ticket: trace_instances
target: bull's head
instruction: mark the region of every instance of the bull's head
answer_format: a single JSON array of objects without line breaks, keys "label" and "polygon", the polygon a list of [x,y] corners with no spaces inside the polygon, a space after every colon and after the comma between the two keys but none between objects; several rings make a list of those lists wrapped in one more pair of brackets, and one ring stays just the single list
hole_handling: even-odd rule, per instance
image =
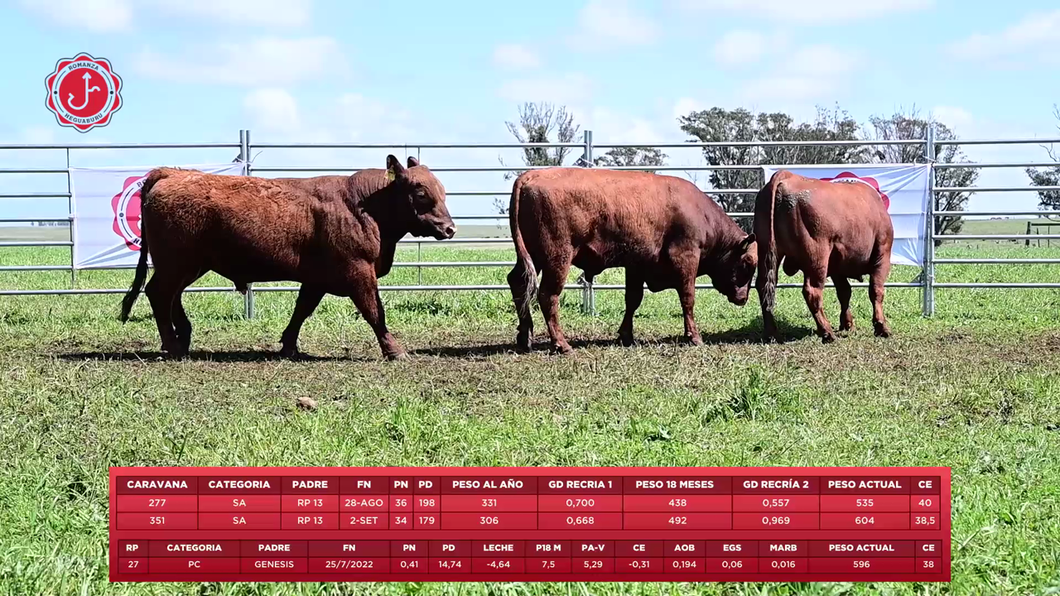
[{"label": "bull's head", "polygon": [[726,251],[714,268],[715,273],[711,275],[712,284],[715,289],[726,296],[731,303],[742,306],[747,303],[752,281],[757,265],[757,247],[755,234],[751,233],[743,238],[738,244]]},{"label": "bull's head", "polygon": [[456,234],[456,227],[446,207],[446,193],[443,185],[426,166],[420,165],[419,161],[412,157],[408,157],[408,168],[404,167],[394,155],[387,155],[387,176],[393,189],[407,209],[411,219],[410,233],[416,236],[432,236],[439,240],[450,239]]}]

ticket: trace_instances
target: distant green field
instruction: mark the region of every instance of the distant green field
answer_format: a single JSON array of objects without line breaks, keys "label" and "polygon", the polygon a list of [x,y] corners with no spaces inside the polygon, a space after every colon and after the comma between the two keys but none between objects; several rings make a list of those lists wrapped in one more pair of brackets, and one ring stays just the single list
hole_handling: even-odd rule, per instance
[{"label": "distant green field", "polygon": [[[387,323],[412,358],[404,362],[384,362],[371,332],[348,300],[328,296],[304,327],[300,347],[313,358],[296,362],[277,359],[278,339],[293,310],[293,293],[258,293],[256,318],[245,321],[237,292],[185,294],[184,303],[195,328],[189,360],[160,361],[158,336],[146,299],[141,298],[128,325],[117,322],[120,295],[0,297],[0,557],[0,594],[71,594],[326,595],[381,594],[553,595],[976,594],[1060,594],[1060,290],[939,289],[935,318],[921,318],[919,289],[888,289],[885,305],[895,336],[886,340],[873,337],[866,290],[854,289],[856,329],[828,346],[818,341],[799,290],[780,290],[777,316],[788,341],[775,346],[757,342],[762,328],[756,299],[739,309],[712,290],[699,291],[695,311],[706,345],[694,348],[681,342],[681,312],[674,291],[646,295],[635,324],[639,345],[622,349],[614,340],[624,307],[622,291],[600,291],[596,317],[579,313],[580,292],[563,295],[561,317],[576,354],[563,358],[546,353],[541,316],[535,315],[538,349],[527,355],[514,354],[515,317],[508,292],[383,292]],[[628,584],[502,583],[462,584],[107,584],[107,467],[152,465],[440,466],[758,466],[797,465],[951,466],[953,474],[953,580],[951,584]],[[938,281],[1060,281],[1060,265],[939,265]],[[397,268],[381,283],[504,284],[508,268]],[[939,257],[1060,258],[1060,248],[991,241],[938,247]],[[514,261],[509,244],[479,248],[457,245],[402,249],[400,261]],[[70,288],[69,272],[0,273],[0,289]],[[67,248],[0,248],[0,265],[69,263]],[[79,271],[77,286],[127,288],[132,271]],[[969,223],[967,233],[1008,233],[1012,222]],[[890,281],[912,282],[919,271],[895,266]],[[824,301],[833,324],[839,319],[835,293],[828,289]],[[315,412],[296,408],[300,396],[319,401]],[[599,283],[621,283],[622,271],[607,271]],[[211,273],[197,285],[231,286]]]}]

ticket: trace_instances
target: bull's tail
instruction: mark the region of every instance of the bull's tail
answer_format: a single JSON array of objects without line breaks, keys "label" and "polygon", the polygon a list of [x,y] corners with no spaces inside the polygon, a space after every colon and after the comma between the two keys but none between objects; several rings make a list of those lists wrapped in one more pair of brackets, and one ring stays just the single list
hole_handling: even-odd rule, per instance
[{"label": "bull's tail", "polygon": [[775,304],[775,297],[777,282],[778,259],[775,236],[774,223],[774,215],[777,190],[782,182],[784,172],[778,172],[772,176],[764,188],[760,190],[756,198],[755,211],[755,230],[758,241],[758,280],[757,287],[764,316],[771,317]]},{"label": "bull's tail", "polygon": [[514,183],[509,206],[509,216],[511,233],[516,252],[517,263],[521,265],[524,273],[522,280],[511,280],[512,285],[519,282],[523,283],[522,299],[515,301],[520,320],[530,316],[531,303],[537,294],[537,274],[532,260],[525,245],[519,225],[519,204],[524,179],[520,176]]},{"label": "bull's tail", "polygon": [[[122,323],[127,322],[131,310],[144,287],[147,275],[149,253],[148,238],[148,232],[145,220],[142,218],[140,223],[141,235],[140,255],[131,288],[123,298],[120,319]],[[166,175],[161,169],[155,169],[149,172],[140,191],[141,197],[141,214],[145,211],[142,207],[148,203],[153,186]]]}]

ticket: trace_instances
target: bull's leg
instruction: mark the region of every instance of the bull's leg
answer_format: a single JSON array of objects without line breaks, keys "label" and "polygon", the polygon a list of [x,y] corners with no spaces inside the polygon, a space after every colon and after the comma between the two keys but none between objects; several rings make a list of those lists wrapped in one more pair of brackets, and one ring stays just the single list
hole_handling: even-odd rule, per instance
[{"label": "bull's leg", "polygon": [[174,297],[172,311],[175,330],[177,338],[182,348],[184,354],[190,353],[190,349],[192,330],[192,326],[188,317],[182,304],[182,298],[183,292],[189,286],[202,277],[205,272],[199,272],[193,276],[189,276],[185,282]]},{"label": "bull's leg", "polygon": [[528,292],[536,283],[536,277],[530,277],[529,271],[525,268],[521,259],[517,259],[516,266],[509,272],[507,278],[518,318],[517,347],[519,351],[528,352],[531,348],[531,342],[533,334],[533,321],[529,299]]},{"label": "bull's leg", "polygon": [[386,327],[384,308],[379,294],[374,267],[356,276],[351,297],[360,313],[372,328],[376,335],[383,356],[389,360],[401,360],[406,359],[407,355]]},{"label": "bull's leg", "polygon": [[633,318],[642,301],[644,292],[644,280],[640,277],[632,273],[631,268],[626,268],[626,275],[625,300],[626,311],[618,333],[620,343],[624,346],[630,346],[634,343],[633,328]]},{"label": "bull's leg", "polygon": [[161,349],[170,357],[180,357],[184,355],[182,345],[177,336],[173,322],[173,307],[174,299],[179,290],[179,286],[172,281],[172,277],[156,269],[154,274],[146,285],[145,292],[150,302],[161,340]]},{"label": "bull's leg", "polygon": [[835,341],[835,336],[823,309],[823,294],[826,278],[826,270],[822,265],[808,270],[805,274],[803,293],[807,306],[817,325],[817,333],[825,344]]},{"label": "bull's leg", "polygon": [[182,291],[176,294],[173,303],[173,318],[176,336],[179,343],[184,354],[188,354],[190,350],[192,326],[182,304]]},{"label": "bull's leg", "polygon": [[296,356],[298,352],[297,344],[301,328],[304,323],[313,313],[326,293],[322,288],[309,284],[303,284],[300,289],[296,300],[296,304],[290,322],[283,332],[281,338],[281,357],[292,358]]},{"label": "bull's leg", "polygon": [[554,260],[543,270],[539,293],[539,301],[551,341],[551,350],[563,354],[570,354],[573,350],[565,338],[559,323],[559,302],[570,268],[570,259],[569,255],[563,258]]},{"label": "bull's leg", "polygon": [[694,319],[695,287],[696,278],[694,272],[690,274],[686,273],[681,274],[684,279],[681,280],[678,290],[679,297],[684,317],[684,334],[686,339],[695,345],[702,345],[703,342]]},{"label": "bull's leg", "polygon": [[850,309],[850,302],[852,290],[848,279],[842,276],[833,276],[833,280],[841,307],[840,322],[840,332],[852,331],[855,325],[853,315]]},{"label": "bull's leg", "polygon": [[891,331],[883,311],[883,303],[885,291],[884,284],[889,274],[891,266],[889,260],[885,260],[884,262],[880,263],[874,271],[870,274],[869,297],[873,305],[873,323],[876,336],[883,337],[890,337]]}]

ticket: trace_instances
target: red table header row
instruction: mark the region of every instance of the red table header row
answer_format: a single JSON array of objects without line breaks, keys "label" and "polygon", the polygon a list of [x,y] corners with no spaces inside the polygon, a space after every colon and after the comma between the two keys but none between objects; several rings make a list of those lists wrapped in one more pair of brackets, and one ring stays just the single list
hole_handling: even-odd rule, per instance
[{"label": "red table header row", "polygon": [[244,541],[230,540],[211,541],[192,540],[122,540],[119,544],[119,556],[180,557],[185,556],[208,557],[332,557],[473,556],[586,556],[651,557],[674,556],[709,557],[756,557],[760,556],[821,557],[881,556],[886,557],[938,557],[942,555],[942,541],[882,540],[840,541],[800,540],[778,541],[705,541],[688,540],[646,541],[621,540],[617,541],[525,541],[495,540],[419,541],[325,540],[303,541],[265,540]]},{"label": "red table header row", "polygon": [[869,476],[776,477],[770,476],[527,476],[507,477],[485,476],[401,477],[355,476],[118,476],[116,492],[122,494],[477,494],[812,494],[941,494],[941,478],[937,476],[911,477]]}]

